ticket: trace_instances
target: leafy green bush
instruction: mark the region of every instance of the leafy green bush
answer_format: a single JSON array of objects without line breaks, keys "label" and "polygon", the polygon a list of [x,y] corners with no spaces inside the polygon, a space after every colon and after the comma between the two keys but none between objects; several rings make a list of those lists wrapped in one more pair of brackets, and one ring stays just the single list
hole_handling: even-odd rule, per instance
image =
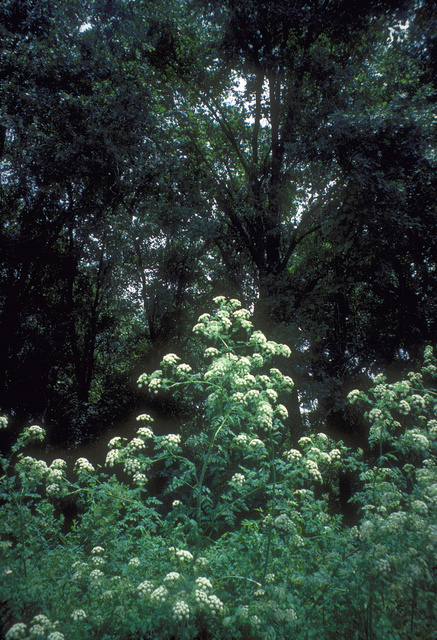
[{"label": "leafy green bush", "polygon": [[[1,458],[1,600],[10,622],[6,640],[17,638],[78,639],[89,637],[100,639],[305,639],[333,638],[370,639],[433,638],[435,614],[437,528],[436,515],[437,485],[436,448],[437,422],[436,367],[431,348],[426,349],[423,374],[411,374],[408,380],[389,385],[381,375],[367,394],[354,390],[349,401],[363,404],[370,427],[369,441],[376,458],[366,462],[362,450],[353,452],[321,433],[303,436],[296,449],[290,446],[285,403],[293,382],[281,373],[279,360],[290,355],[289,347],[271,341],[253,328],[249,313],[238,301],[217,297],[213,313],[202,315],[193,330],[203,346],[204,362],[199,365],[183,363],[175,353],[164,356],[159,370],[141,376],[138,384],[152,393],[171,392],[191,399],[196,419],[182,426],[178,434],[155,435],[151,416],[140,415],[135,435],[111,439],[104,469],[95,469],[89,461],[81,457],[70,471],[60,458],[48,464],[24,453],[27,443],[44,438],[44,430],[36,425],[26,428],[8,458]],[[353,468],[360,477],[361,486],[354,498],[362,514],[358,527],[346,527],[330,507],[340,471]],[[64,500],[75,500],[79,513],[71,528],[65,527],[61,507]],[[158,496],[148,489],[156,473],[166,482]]]}]

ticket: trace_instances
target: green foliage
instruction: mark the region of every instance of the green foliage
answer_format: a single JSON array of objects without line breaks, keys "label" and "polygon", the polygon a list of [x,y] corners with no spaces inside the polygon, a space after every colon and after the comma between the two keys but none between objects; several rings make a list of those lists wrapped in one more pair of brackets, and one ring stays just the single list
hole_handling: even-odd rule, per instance
[{"label": "green foliage", "polygon": [[[79,639],[88,636],[104,640],[125,638],[233,639],[338,638],[398,640],[407,636],[431,639],[436,612],[435,583],[437,512],[437,425],[436,360],[428,347],[421,373],[411,373],[407,380],[388,384],[382,375],[367,393],[352,391],[349,401],[364,404],[370,427],[370,458],[366,460],[361,450],[352,451],[321,433],[304,435],[295,448],[290,448],[283,400],[293,384],[274,364],[291,353],[288,347],[269,340],[253,326],[249,311],[236,300],[217,297],[212,312],[201,316],[193,329],[206,358],[198,368],[182,362],[174,352],[163,357],[160,369],[141,376],[138,383],[154,395],[164,391],[193,397],[194,421],[183,425],[179,433],[154,435],[152,418],[141,414],[135,436],[111,439],[105,469],[96,469],[86,458],[79,458],[71,471],[61,458],[48,463],[25,454],[25,447],[44,439],[44,430],[36,425],[26,428],[7,459],[2,456],[0,567],[2,574],[0,593],[10,625],[5,638]],[[354,468],[360,479],[354,499],[361,511],[356,527],[348,527],[331,511],[339,472]],[[74,499],[79,514],[67,524],[61,505]],[[165,480],[162,490],[154,494],[149,488],[157,471]]]}]

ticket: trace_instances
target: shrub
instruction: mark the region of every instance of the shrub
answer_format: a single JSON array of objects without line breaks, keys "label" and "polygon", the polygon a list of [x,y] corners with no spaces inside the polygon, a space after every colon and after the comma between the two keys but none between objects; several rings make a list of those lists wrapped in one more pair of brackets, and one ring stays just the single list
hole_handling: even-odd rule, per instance
[{"label": "shrub", "polygon": [[[381,375],[367,394],[354,390],[349,401],[363,404],[370,426],[370,443],[376,446],[376,460],[366,463],[361,451],[353,452],[321,433],[306,435],[292,448],[288,438],[286,401],[293,382],[280,371],[280,359],[290,355],[289,347],[270,341],[252,326],[250,314],[238,301],[217,297],[212,313],[202,315],[193,330],[203,346],[204,361],[200,364],[182,362],[176,354],[165,355],[158,370],[141,376],[138,383],[150,393],[171,392],[192,398],[197,420],[183,425],[177,434],[154,435],[151,416],[139,415],[137,433],[110,441],[104,470],[80,457],[70,475],[63,459],[47,464],[22,452],[28,442],[45,436],[40,426],[27,427],[8,458],[1,458],[1,600],[6,602],[11,624],[5,638],[77,639],[91,636],[98,639],[239,639],[400,638],[431,638],[435,610],[436,520],[436,469],[437,401],[432,350],[426,349],[423,374],[411,374],[408,380],[389,385]],[[328,508],[338,472],[347,468],[360,470],[361,487],[355,498],[363,515],[358,527],[347,527]],[[56,507],[59,499],[76,499],[81,513],[67,533]],[[159,471],[166,481],[159,496],[149,492],[150,479]]]}]

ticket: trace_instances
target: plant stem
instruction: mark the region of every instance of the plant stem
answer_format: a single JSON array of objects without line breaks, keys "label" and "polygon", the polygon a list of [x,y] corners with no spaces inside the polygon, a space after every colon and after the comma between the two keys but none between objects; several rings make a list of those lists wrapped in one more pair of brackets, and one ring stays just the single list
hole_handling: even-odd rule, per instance
[{"label": "plant stem", "polygon": [[[272,486],[271,511],[273,511],[275,505],[276,487],[276,473],[274,449],[274,443],[272,437],[271,430],[269,430],[270,444],[270,452],[271,458],[270,463],[272,478]],[[268,567],[273,532],[273,515],[271,515],[271,519],[269,525],[267,544],[264,566],[261,582],[264,585]]]},{"label": "plant stem", "polygon": [[204,460],[199,478],[197,485],[198,489],[197,496],[196,523],[197,521],[196,547],[195,550],[194,559],[197,559],[199,551],[200,545],[200,528],[201,508],[202,488],[205,475],[206,471],[209,461],[212,449],[214,445],[215,440],[218,434],[225,424],[228,416],[224,416],[221,423],[214,433],[209,444],[207,452]]}]

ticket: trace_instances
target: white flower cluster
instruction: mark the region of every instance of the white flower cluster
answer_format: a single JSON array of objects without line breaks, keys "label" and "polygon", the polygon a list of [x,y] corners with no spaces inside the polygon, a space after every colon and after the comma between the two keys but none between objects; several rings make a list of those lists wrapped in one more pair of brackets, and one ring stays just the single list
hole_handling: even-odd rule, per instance
[{"label": "white flower cluster", "polygon": [[196,563],[195,563],[197,567],[204,567],[208,566],[209,562],[210,561],[206,558],[202,556],[201,555],[198,559],[197,557]]},{"label": "white flower cluster", "polygon": [[99,566],[103,566],[105,563],[105,559],[100,556],[96,555],[91,558],[91,563],[94,564],[92,565],[97,567]]},{"label": "white flower cluster", "polygon": [[94,472],[94,468],[92,464],[85,458],[78,458],[74,466],[74,470],[78,473],[89,473]]},{"label": "white flower cluster", "polygon": [[282,531],[287,532],[287,533],[295,530],[293,523],[290,519],[286,514],[281,514],[274,520],[274,524],[275,528]]},{"label": "white flower cluster", "polygon": [[137,430],[137,434],[142,437],[147,438],[152,438],[153,436],[153,431],[148,427],[141,427]]},{"label": "white flower cluster", "polygon": [[220,353],[218,349],[214,347],[209,347],[205,349],[204,353],[204,357],[216,357],[220,355]]},{"label": "white flower cluster", "polygon": [[43,440],[45,436],[45,430],[41,427],[37,425],[32,425],[24,430],[24,437],[27,438],[32,439]]},{"label": "white flower cluster", "polygon": [[144,581],[138,585],[137,590],[139,596],[145,597],[150,595],[153,591],[153,585],[151,581],[147,580]]},{"label": "white flower cluster", "polygon": [[27,632],[28,626],[23,623],[16,623],[9,629],[5,636],[5,640],[19,640],[28,638],[32,639],[45,638],[48,640],[65,640],[63,634],[55,630],[59,623],[58,620],[52,623],[48,617],[42,614],[39,614],[34,617],[30,623],[30,627]]},{"label": "white flower cluster", "polygon": [[138,557],[134,557],[130,559],[128,563],[128,566],[133,567],[138,567],[142,564],[141,563]]},{"label": "white flower cluster", "polygon": [[356,389],[355,389],[351,391],[347,396],[348,401],[352,404],[356,403],[360,396],[360,391]]},{"label": "white flower cluster", "polygon": [[178,434],[170,434],[166,435],[164,440],[166,445],[169,449],[173,449],[177,448],[181,441],[181,436]]},{"label": "white flower cluster", "polygon": [[138,421],[147,422],[145,423],[153,422],[153,418],[148,414],[142,414],[138,416],[137,416],[136,420]]},{"label": "white flower cluster", "polygon": [[280,404],[279,404],[276,409],[276,412],[279,417],[283,420],[287,419],[289,414],[287,409],[284,405]]},{"label": "white flower cluster", "polygon": [[53,483],[46,485],[46,495],[50,498],[56,497],[57,496],[61,494],[61,488],[58,484],[54,483]]},{"label": "white flower cluster", "polygon": [[5,640],[18,640],[26,637],[26,633],[27,625],[23,623],[16,623],[9,629],[5,636]]},{"label": "white flower cluster", "polygon": [[245,477],[243,474],[239,473],[235,473],[232,477],[230,481],[230,483],[231,483],[236,486],[242,486],[245,482]]},{"label": "white flower cluster", "polygon": [[75,622],[79,622],[85,620],[87,616],[86,617],[86,612],[82,609],[77,609],[72,612],[71,617]]},{"label": "white flower cluster", "polygon": [[104,548],[100,546],[96,546],[91,550],[91,554],[94,555],[98,555],[104,553]]},{"label": "white flower cluster", "polygon": [[99,584],[101,579],[104,575],[104,573],[99,569],[95,569],[90,572],[90,581],[93,586],[95,586]]},{"label": "white flower cluster", "polygon": [[208,594],[207,591],[202,588],[198,588],[200,589],[195,589],[194,595],[196,603],[201,607],[206,609],[207,608],[212,615],[221,615],[224,611],[224,605],[222,601],[216,596],[212,594]]},{"label": "white flower cluster", "polygon": [[41,460],[37,460],[29,456],[25,456],[22,460],[21,464],[26,465],[30,470],[32,474],[33,474],[37,481],[40,481],[46,477],[48,473],[48,467],[45,461]]},{"label": "white flower cluster", "polygon": [[238,444],[242,444],[243,445],[247,444],[248,438],[247,434],[241,433],[242,434],[238,434],[235,438],[235,442]]},{"label": "white flower cluster", "polygon": [[176,581],[181,577],[180,573],[173,571],[166,574],[166,576],[164,578],[164,582],[166,582],[171,583]]},{"label": "white flower cluster", "polygon": [[285,453],[286,457],[289,461],[296,460],[302,458],[302,454],[299,450],[295,449],[291,449]]},{"label": "white flower cluster", "polygon": [[410,414],[411,408],[409,404],[406,400],[400,400],[398,408],[400,413],[404,415]]},{"label": "white flower cluster", "polygon": [[130,449],[136,451],[145,449],[146,445],[145,445],[144,441],[139,438],[134,438],[129,442],[128,446]]},{"label": "white flower cluster", "polygon": [[119,452],[117,449],[113,449],[108,452],[105,463],[107,467],[113,467],[116,462],[118,462],[119,458]]},{"label": "white flower cluster", "polygon": [[255,402],[259,399],[260,393],[261,392],[257,389],[250,389],[244,396],[242,393],[244,402],[250,403],[251,402]]},{"label": "white flower cluster", "polygon": [[430,445],[428,438],[417,428],[414,428],[406,432],[405,437],[406,442],[415,449],[422,451],[428,449]]},{"label": "white flower cluster", "polygon": [[267,402],[265,401],[258,404],[257,413],[256,419],[259,426],[265,429],[270,429],[273,425],[273,407]]},{"label": "white flower cluster", "polygon": [[201,576],[196,579],[196,584],[200,589],[209,590],[207,589],[212,589],[212,584],[208,578],[204,577]]},{"label": "white flower cluster", "polygon": [[413,407],[418,410],[421,411],[425,408],[425,401],[423,397],[417,394],[413,394],[410,398],[410,402]]},{"label": "white flower cluster", "polygon": [[163,603],[165,602],[168,595],[168,591],[166,587],[162,586],[160,586],[153,591],[152,591],[150,595],[150,599],[158,603]]},{"label": "white flower cluster", "polygon": [[161,366],[168,365],[172,366],[177,364],[177,363],[180,359],[180,357],[173,353],[169,353],[164,356],[161,362]]},{"label": "white flower cluster", "polygon": [[308,459],[305,462],[305,464],[310,476],[315,480],[322,482],[323,480],[317,464],[314,460]]},{"label": "white flower cluster", "polygon": [[193,555],[187,550],[182,549],[178,549],[174,547],[169,547],[169,551],[175,553],[176,556],[182,561],[184,561],[189,562],[193,560]]},{"label": "white flower cluster", "polygon": [[138,472],[137,472],[133,474],[133,480],[136,484],[141,485],[146,483],[147,481],[147,477],[144,473]]},{"label": "white flower cluster", "polygon": [[59,459],[54,459],[50,465],[50,469],[66,469],[67,465],[66,461],[62,459],[58,458]]},{"label": "white flower cluster", "polygon": [[[139,388],[147,384],[150,392],[156,394],[157,394],[162,385],[162,370],[157,370],[150,375],[143,373],[138,379],[137,383]],[[137,417],[137,420],[144,420],[151,421],[151,417],[146,414]]]},{"label": "white flower cluster", "polygon": [[257,447],[265,447],[264,443],[259,438],[255,438],[251,440],[250,439],[249,446],[254,448]]},{"label": "white flower cluster", "polygon": [[84,571],[88,569],[88,565],[86,563],[80,562],[74,562],[71,568],[74,572],[72,576],[72,580],[76,581],[80,580],[83,576],[84,575]]},{"label": "white flower cluster", "polygon": [[173,606],[172,611],[173,619],[178,622],[188,621],[190,616],[190,610],[188,604],[182,600],[178,600]]},{"label": "white flower cluster", "polygon": [[136,458],[129,458],[124,461],[124,472],[130,475],[133,475],[140,470],[141,465],[140,461]]},{"label": "white flower cluster", "polygon": [[2,429],[7,428],[8,424],[8,420],[6,416],[0,416],[0,429]]},{"label": "white flower cluster", "polygon": [[161,377],[153,377],[149,382],[148,386],[151,393],[157,394],[159,390],[162,386],[162,381]]},{"label": "white flower cluster", "polygon": [[182,363],[178,365],[176,369],[176,374],[182,376],[191,372],[192,371],[192,367],[186,363]]}]

